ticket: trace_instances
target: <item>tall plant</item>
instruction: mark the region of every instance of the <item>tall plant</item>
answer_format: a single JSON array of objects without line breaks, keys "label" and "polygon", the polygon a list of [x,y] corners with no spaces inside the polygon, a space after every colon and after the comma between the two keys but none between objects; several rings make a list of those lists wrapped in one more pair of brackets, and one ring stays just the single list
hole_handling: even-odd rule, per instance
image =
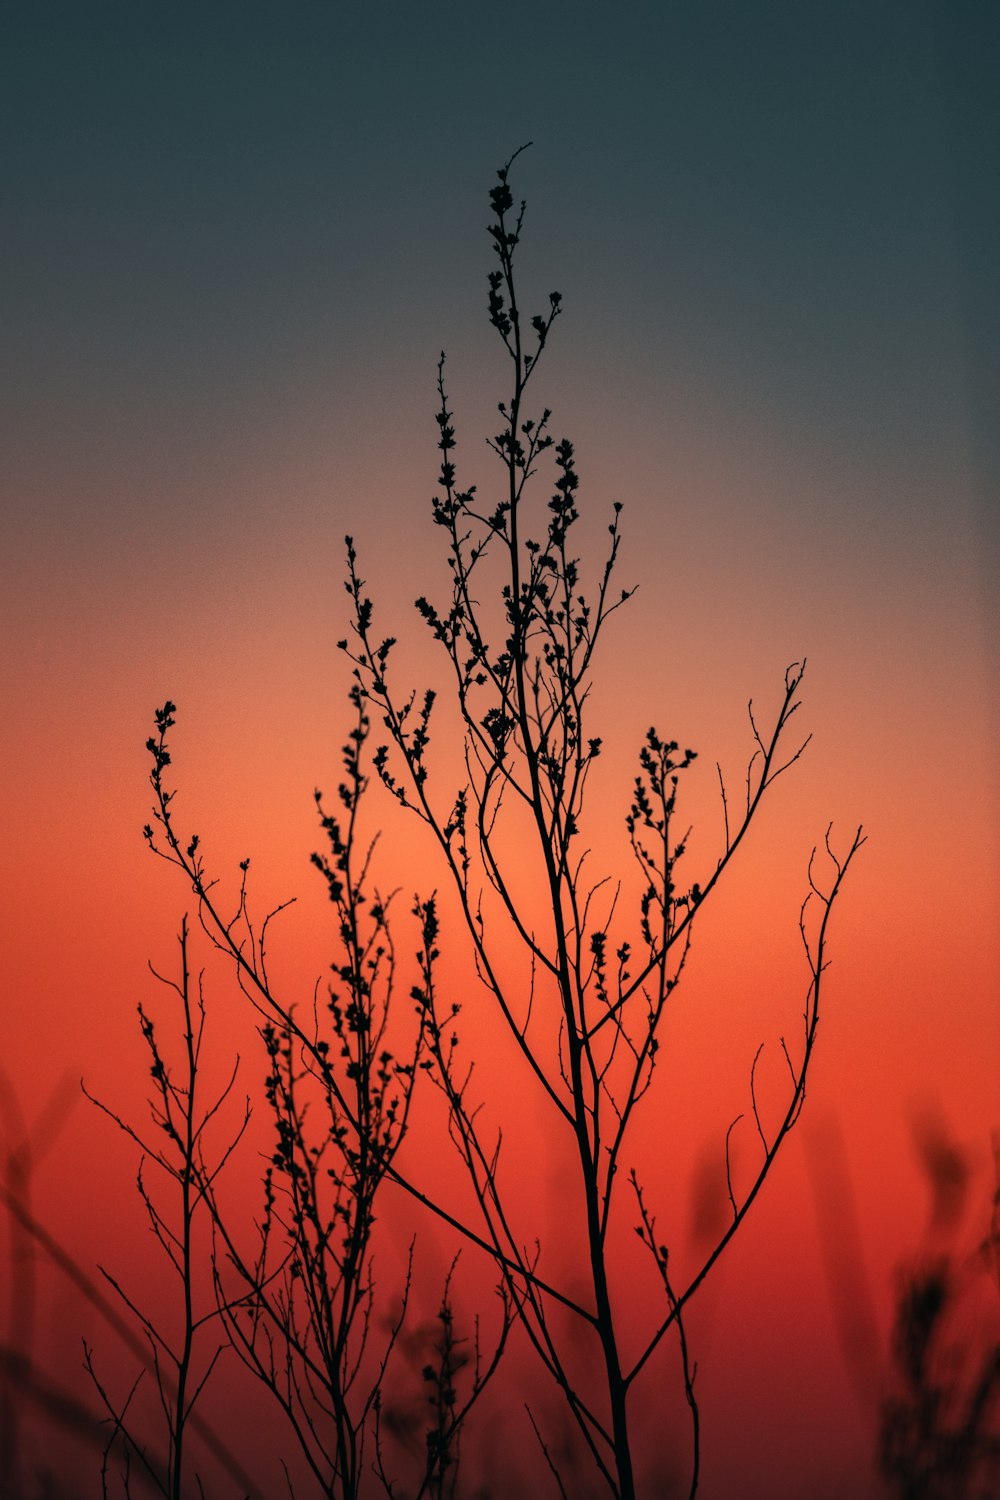
[{"label": "tall plant", "polygon": [[[557,1299],[590,1341],[603,1369],[603,1400],[596,1407],[584,1393],[576,1337],[561,1335],[553,1316],[553,1291],[523,1247],[535,1239],[517,1212],[518,1171],[501,1173],[496,1139],[485,1138],[466,1069],[456,1063],[452,1008],[440,1002],[429,972],[422,987],[438,1081],[447,1096],[452,1132],[477,1197],[482,1226],[532,1345],[562,1392],[581,1436],[611,1493],[626,1500],[637,1492],[629,1409],[651,1355],[671,1328],[678,1332],[694,1434],[691,1492],[698,1484],[698,1418],[683,1310],[746,1217],[801,1109],[819,1021],[828,921],[848,868],[863,840],[860,828],[842,857],[825,841],[830,873],[823,884],[813,859],[799,925],[809,969],[803,1031],[795,1057],[786,1046],[789,1092],[784,1113],[768,1132],[758,1109],[753,1068],[749,1085],[761,1156],[750,1187],[737,1197],[726,1153],[731,1221],[693,1278],[676,1286],[628,1146],[638,1108],[656,1109],[653,1087],[668,1005],[686,964],[696,922],[733,860],[770,787],[800,756],[806,744],[786,745],[806,663],[789,666],[775,720],[765,731],[749,710],[754,746],[743,807],[735,817],[722,784],[725,838],[714,864],[695,881],[682,875],[688,835],[679,817],[679,787],[696,754],[651,727],[641,748],[626,818],[629,851],[638,868],[640,895],[630,919],[620,909],[621,877],[589,875],[584,827],[588,778],[604,743],[591,729],[588,710],[597,649],[609,618],[632,594],[614,587],[621,506],[612,508],[609,549],[592,582],[576,553],[579,481],[572,442],[553,438],[550,409],[528,403],[563,298],[553,291],[543,312],[525,316],[514,274],[526,205],[516,207],[508,178],[517,153],[500,170],[490,196],[495,267],[489,274],[488,317],[505,350],[509,381],[490,444],[502,471],[486,492],[458,483],[455,431],[441,361],[438,368],[440,475],[431,515],[443,532],[452,587],[443,602],[415,602],[445,660],[464,735],[465,779],[442,797],[434,788],[429,755],[435,694],[396,689],[389,667],[395,640],[378,635],[352,539],[346,539],[354,640],[343,642],[365,702],[387,731],[374,760],[385,787],[432,833],[455,890],[481,983],[504,1025],[554,1132],[569,1142],[577,1162],[576,1191],[590,1283],[583,1299],[564,1288]],[[652,1256],[664,1298],[636,1348],[621,1334],[622,1290],[614,1285],[615,1245],[620,1229],[636,1230]],[[513,941],[527,956],[531,986],[511,984],[505,961]],[[541,509],[531,482],[551,460],[556,471]],[[437,914],[430,903],[424,909],[426,954],[437,946]]]},{"label": "tall plant", "polygon": [[[337,912],[343,957],[323,1018],[281,996],[267,972],[268,918],[252,921],[244,862],[235,916],[226,915],[197,840],[177,828],[166,778],[174,705],[159,710],[152,751],[155,807],[147,838],[193,885],[203,928],[229,958],[258,1013],[269,1060],[267,1095],[278,1132],[257,1259],[247,1258],[218,1208],[218,1293],[233,1342],[281,1400],[327,1493],[358,1494],[368,1472],[360,1461],[365,1433],[374,1431],[376,1476],[392,1491],[379,1440],[385,1364],[368,1365],[368,1384],[358,1384],[372,1308],[368,1262],[375,1195],[394,1183],[494,1261],[502,1299],[500,1340],[458,1397],[449,1282],[436,1365],[428,1366],[434,1417],[421,1493],[452,1492],[458,1426],[495,1368],[513,1318],[555,1383],[593,1468],[611,1495],[629,1500],[639,1492],[632,1420],[637,1399],[660,1400],[648,1376],[653,1353],[675,1333],[692,1424],[691,1495],[699,1486],[700,1422],[684,1312],[754,1204],[802,1107],[818,1029],[830,917],[863,833],[838,854],[828,836],[810,861],[799,925],[806,962],[800,1041],[784,1048],[788,1093],[777,1115],[759,1107],[755,1057],[749,1065],[749,1101],[760,1154],[747,1186],[737,1189],[724,1139],[729,1221],[694,1273],[680,1278],[656,1225],[654,1191],[636,1156],[636,1119],[656,1110],[665,1025],[696,928],[776,780],[798,760],[808,740],[788,742],[806,663],[789,666],[769,728],[749,708],[752,747],[743,802],[735,808],[720,777],[724,837],[714,859],[690,880],[680,792],[696,753],[651,727],[624,797],[623,861],[593,876],[585,833],[589,780],[604,743],[590,723],[591,684],[607,622],[633,592],[615,585],[621,505],[614,505],[605,556],[594,570],[577,556],[579,480],[572,442],[553,439],[550,410],[528,404],[563,299],[554,291],[541,314],[523,314],[514,270],[526,209],[515,206],[509,180],[514,153],[493,185],[488,316],[504,350],[508,379],[491,445],[500,470],[487,498],[458,482],[455,430],[440,359],[437,420],[441,465],[431,518],[441,530],[452,582],[444,600],[415,603],[442,657],[462,735],[465,770],[443,792],[432,769],[436,692],[395,683],[392,637],[379,634],[352,538],[346,540],[352,634],[340,643],[353,664],[354,726],[346,752],[340,821],[321,813],[332,853],[317,859]],[[502,1146],[504,1120],[488,1124],[477,1095],[461,1003],[475,986],[511,1041],[516,1061],[546,1120],[544,1134],[572,1153],[575,1180],[562,1222],[578,1225],[586,1284],[556,1266],[523,1189],[532,1174]],[[416,1028],[408,1054],[382,1041],[395,970],[384,901],[368,889],[368,857],[357,852],[357,814],[371,772],[436,845],[451,896],[417,895]],[[445,1103],[441,1120],[471,1184],[474,1210],[463,1218],[402,1150],[415,1080],[426,1074]],[[633,1286],[622,1286],[620,1245],[636,1233],[648,1252],[656,1293],[636,1334]],[[444,927],[449,945],[466,944],[470,970],[459,1000],[440,970]],[[566,1493],[554,1436],[529,1412],[554,1481]],[[301,1090],[319,1091],[323,1131],[310,1138]],[[555,473],[541,504],[535,481],[549,465]],[[525,978],[511,979],[511,951],[523,954]],[[368,759],[371,725],[385,730]]]},{"label": "tall plant", "polygon": [[[199,1205],[208,1210],[213,1236],[209,1270],[216,1292],[213,1313],[224,1330],[226,1343],[281,1407],[318,1491],[331,1500],[357,1500],[375,1482],[389,1497],[402,1493],[382,1434],[389,1364],[410,1300],[412,1255],[401,1285],[378,1285],[373,1233],[384,1183],[399,1179],[395,1159],[408,1133],[414,1090],[428,1069],[430,1015],[422,1002],[408,1033],[397,1017],[397,958],[389,918],[390,903],[372,884],[371,863],[375,840],[361,842],[361,817],[369,780],[365,767],[370,724],[360,688],[348,694],[355,719],[343,748],[336,814],[315,794],[327,850],[313,855],[335,913],[338,949],[323,1005],[317,992],[301,1010],[272,980],[268,963],[269,927],[283,906],[255,922],[247,896],[249,859],[240,862],[239,895],[231,916],[223,908],[215,879],[207,871],[200,836],[179,834],[167,780],[175,705],[169,701],[156,712],[156,733],[146,743],[152,758],[153,820],[143,831],[152,851],[184,872],[196,895],[201,926],[214,947],[234,963],[240,986],[256,1014],[267,1063],[262,1093],[270,1120],[273,1145],[264,1170],[262,1211],[257,1219],[224,1200],[216,1181],[229,1153],[210,1170],[204,1161],[194,1109],[204,1012],[199,985],[199,1024],[191,1031],[186,925],[183,934],[187,1081],[179,1088],[143,1012],[143,1033],[152,1051],[164,1128],[172,1127],[171,1105],[182,1111],[186,1134],[167,1129],[182,1158],[180,1170],[156,1156],[183,1188],[179,1231],[157,1209],[153,1227],[165,1248],[183,1238],[186,1276],[191,1276],[189,1219]],[[489,1354],[481,1349],[477,1322],[473,1358],[460,1378],[449,1271],[438,1316],[449,1336],[433,1343],[422,1386],[433,1385],[421,1463],[409,1465],[406,1494],[413,1500],[452,1493],[461,1430],[500,1363],[514,1312],[505,1285],[500,1288],[499,1334]],[[164,1406],[170,1429],[172,1494],[181,1490],[181,1444],[174,1431],[189,1414],[181,1398]],[[185,1365],[195,1331],[185,1280]],[[152,1341],[167,1346],[151,1318],[140,1318]],[[389,1329],[378,1348],[372,1336],[383,1324]],[[434,960],[423,951],[417,957],[425,973]],[[140,1180],[143,1203],[154,1214]]]}]

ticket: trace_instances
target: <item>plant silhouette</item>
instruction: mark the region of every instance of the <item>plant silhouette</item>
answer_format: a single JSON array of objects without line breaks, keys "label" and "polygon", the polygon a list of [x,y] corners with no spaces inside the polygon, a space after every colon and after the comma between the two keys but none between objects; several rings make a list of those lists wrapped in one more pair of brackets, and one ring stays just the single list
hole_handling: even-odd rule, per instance
[{"label": "plant silhouette", "polygon": [[[878,1465],[892,1493],[902,1500],[987,1500],[1000,1487],[1000,1342],[995,1294],[1000,1292],[1000,1138],[993,1141],[995,1187],[988,1229],[971,1256],[962,1257],[949,1250],[926,1251],[898,1272],[896,1306],[891,1339],[892,1382],[880,1405]],[[945,1136],[924,1128],[924,1163],[934,1197],[932,1227],[950,1233],[959,1216],[967,1184],[966,1162]],[[990,1289],[991,1317],[976,1302],[984,1280]]]},{"label": "plant silhouette", "polygon": [[[463,752],[458,773],[437,763],[439,689],[396,683],[393,636],[380,633],[353,538],[346,538],[352,719],[335,817],[316,794],[328,851],[314,857],[334,909],[340,948],[328,997],[300,1006],[272,981],[267,962],[274,912],[254,917],[243,860],[233,912],[205,861],[200,839],[175,822],[169,741],[176,707],[164,704],[150,742],[154,807],[146,839],[192,886],[202,929],[229,960],[256,1015],[267,1058],[266,1096],[275,1142],[255,1244],[218,1198],[214,1174],[195,1161],[195,1183],[214,1223],[216,1311],[227,1340],[283,1407],[322,1493],[354,1498],[370,1487],[403,1496],[456,1494],[459,1431],[498,1367],[513,1327],[551,1380],[596,1484],[618,1500],[643,1492],[633,1421],[636,1404],[663,1401],[652,1360],[668,1336],[677,1336],[681,1390],[690,1414],[689,1494],[699,1486],[701,1434],[695,1359],[684,1318],[691,1301],[745,1221],[802,1109],[819,1024],[830,918],[863,837],[860,828],[839,852],[828,831],[809,863],[799,923],[805,965],[799,1039],[779,1042],[788,1083],[780,1110],[762,1105],[756,1075],[762,1048],[748,1062],[747,1116],[758,1159],[737,1181],[729,1150],[741,1113],[719,1144],[728,1191],[727,1222],[694,1270],[677,1270],[655,1214],[658,1184],[632,1154],[636,1119],[656,1110],[667,1016],[688,962],[694,933],[777,780],[798,761],[809,739],[790,739],[806,662],[787,667],[769,725],[749,704],[750,758],[738,805],[719,774],[722,836],[717,855],[691,874],[682,795],[697,754],[651,726],[623,801],[623,857],[599,874],[587,837],[588,785],[605,740],[591,725],[591,692],[609,619],[634,593],[617,583],[621,504],[609,514],[607,550],[595,566],[579,557],[580,483],[573,443],[553,436],[551,409],[530,403],[563,301],[556,291],[534,316],[523,313],[516,268],[526,214],[509,185],[514,152],[492,186],[487,310],[508,373],[490,445],[500,482],[460,485],[456,429],[440,358],[437,383],[440,473],[431,509],[451,574],[445,598],[418,597],[415,605],[442,663]],[[499,1332],[484,1354],[458,1327],[450,1272],[441,1297],[436,1341],[422,1375],[431,1401],[422,1469],[400,1478],[386,1447],[385,1379],[410,1296],[410,1279],[384,1293],[373,1272],[373,1226],[386,1189],[404,1190],[462,1247],[488,1256],[498,1285]],[[574,1164],[563,1213],[579,1268],[568,1274],[533,1219],[527,1169],[481,1097],[467,1024],[471,992],[478,1012],[502,1028],[546,1139]],[[375,888],[369,819],[379,784],[436,849],[442,886],[415,896],[416,956],[404,1015],[389,901]],[[463,1171],[472,1208],[456,1209],[405,1146],[419,1089]],[[539,1406],[528,1405],[545,1484],[568,1493],[560,1445]],[[622,1247],[638,1238],[647,1256],[650,1288],[637,1318],[635,1277],[622,1278]],[[459,998],[440,964],[444,945],[469,959]],[[389,1330],[377,1350],[371,1336],[377,1323]],[[393,878],[415,885],[405,864]]]}]

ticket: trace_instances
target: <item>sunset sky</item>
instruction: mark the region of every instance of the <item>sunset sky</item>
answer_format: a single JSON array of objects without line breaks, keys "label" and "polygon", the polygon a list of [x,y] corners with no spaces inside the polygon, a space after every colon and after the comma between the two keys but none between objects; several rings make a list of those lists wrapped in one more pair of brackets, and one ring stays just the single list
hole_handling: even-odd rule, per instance
[{"label": "sunset sky", "polygon": [[[535,392],[577,450],[585,534],[596,571],[612,502],[623,502],[620,581],[638,593],[608,628],[592,711],[608,750],[592,803],[602,849],[622,837],[636,750],[649,723],[701,752],[693,803],[706,863],[719,838],[715,761],[739,789],[748,753],[747,700],[773,714],[788,662],[809,658],[798,724],[813,742],[774,795],[695,946],[663,1137],[680,1203],[661,1203],[681,1247],[691,1239],[697,1176],[743,1108],[756,1045],[798,1035],[804,980],[795,931],[809,853],[829,824],[841,849],[862,823],[868,836],[836,913],[815,1069],[801,1126],[692,1323],[703,1404],[705,1496],[872,1497],[872,1414],[861,1412],[844,1352],[844,1278],[862,1274],[885,1343],[896,1269],[943,1236],[964,1255],[986,1231],[991,1188],[990,1132],[1000,1129],[998,453],[998,10],[987,3],[742,3],[344,5],[339,3],[95,4],[23,5],[4,24],[0,81],[4,394],[1,413],[2,1004],[3,1136],[17,1144],[15,1093],[35,1144],[34,1210],[88,1270],[147,1256],[134,1187],[135,1153],[79,1095],[78,1079],[124,1112],[141,1110],[145,1083],[134,1005],[162,1003],[146,959],[166,969],[189,891],[144,848],[152,709],[173,698],[179,814],[225,877],[251,854],[260,909],[295,894],[284,960],[305,1001],[330,955],[325,909],[307,858],[316,844],[313,787],[334,787],[345,728],[343,534],[352,532],[386,632],[400,636],[400,668],[421,684],[437,670],[412,602],[445,575],[429,504],[437,476],[434,375],[444,348],[462,481],[487,490],[499,471],[486,446],[507,375],[486,312],[488,192],[498,166],[525,141],[512,186],[527,202],[520,280],[532,312],[557,288],[564,299]],[[50,1375],[88,1401],[79,1338],[103,1339],[67,1282],[43,1267],[34,1350]],[[969,1169],[961,1216],[932,1227],[925,1162],[947,1146]],[[404,889],[442,882],[403,828],[390,880]],[[231,996],[215,1037],[252,1037]],[[530,1443],[515,1393],[509,1442]],[[100,1492],[91,1455],[79,1496]]]}]

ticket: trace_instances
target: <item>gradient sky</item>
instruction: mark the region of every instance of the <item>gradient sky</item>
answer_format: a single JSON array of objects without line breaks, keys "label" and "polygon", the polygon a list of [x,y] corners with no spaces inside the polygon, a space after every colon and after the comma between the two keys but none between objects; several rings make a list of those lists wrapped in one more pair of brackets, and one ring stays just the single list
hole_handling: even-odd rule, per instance
[{"label": "gradient sky", "polygon": [[[999,1126],[997,701],[998,411],[998,11],[990,4],[792,3],[357,6],[233,4],[21,6],[4,24],[0,105],[3,133],[2,659],[2,1061],[30,1121],[61,1078],[140,1100],[133,1004],[150,990],[145,957],[168,955],[185,895],[144,852],[146,738],[154,704],[175,699],[185,808],[226,862],[252,851],[265,896],[311,890],[312,786],[331,782],[344,720],[342,535],[352,530],[386,621],[422,670],[408,601],[441,577],[427,505],[435,483],[434,374],[443,346],[466,480],[490,474],[484,444],[504,376],[485,314],[487,192],[497,166],[525,140],[513,187],[529,201],[521,272],[531,303],[558,287],[564,299],[539,393],[577,448],[590,534],[599,542],[611,500],[624,501],[622,581],[639,583],[594,703],[616,738],[620,779],[601,782],[602,820],[624,814],[631,756],[650,718],[739,778],[747,698],[773,703],[787,662],[808,655],[804,725],[816,738],[747,851],[747,867],[702,943],[694,995],[755,997],[751,1015],[722,1013],[734,1114],[756,1044],[793,1024],[800,996],[786,987],[804,859],[830,819],[845,839],[861,821],[871,833],[836,920],[828,1005],[805,1123],[705,1316],[706,1500],[724,1497],[735,1453],[769,1496],[811,1493],[817,1464],[835,1493],[862,1494],[868,1436],[850,1405],[821,1233],[824,1141],[842,1138],[872,1291],[884,1320],[892,1270],[924,1242],[928,1203],[913,1132],[935,1120],[972,1163],[966,1242],[988,1198],[989,1131]],[[134,1169],[79,1104],[35,1172],[36,1203],[91,1263],[109,1257],[104,1222]],[[38,1334],[50,1356],[79,1349],[68,1300]],[[295,959],[306,976],[324,964],[321,944]],[[308,894],[296,941],[317,936]]]}]

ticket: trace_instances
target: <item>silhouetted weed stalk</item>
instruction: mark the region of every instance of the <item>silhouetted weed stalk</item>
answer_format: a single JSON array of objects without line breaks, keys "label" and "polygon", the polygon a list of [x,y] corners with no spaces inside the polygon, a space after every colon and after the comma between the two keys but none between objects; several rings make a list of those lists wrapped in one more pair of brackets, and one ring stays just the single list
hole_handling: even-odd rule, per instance
[{"label": "silhouetted weed stalk", "polygon": [[[219,1308],[201,1284],[208,1255],[213,1186],[249,1122],[249,1102],[231,1140],[212,1162],[206,1156],[206,1133],[232,1092],[239,1061],[213,1102],[203,1105],[199,1086],[206,1018],[202,976],[193,977],[189,956],[189,931],[186,917],[179,933],[180,976],[177,980],[151,971],[178,998],[182,1022],[181,1065],[175,1070],[163,1048],[154,1022],[140,1003],[138,1010],[140,1029],[149,1055],[152,1096],[148,1103],[153,1134],[149,1137],[99,1100],[89,1096],[142,1151],[136,1186],[151,1231],[178,1278],[179,1294],[173,1328],[165,1324],[160,1308],[155,1315],[145,1310],[110,1272],[103,1270],[105,1277],[137,1321],[149,1352],[124,1401],[115,1402],[96,1366],[92,1349],[85,1345],[85,1364],[112,1424],[101,1470],[104,1496],[108,1496],[113,1481],[112,1453],[119,1452],[122,1489],[130,1495],[134,1476],[172,1500],[181,1500],[190,1466],[185,1464],[189,1427],[197,1431],[236,1482],[251,1490],[252,1484],[238,1460],[199,1419],[195,1406],[225,1346],[218,1336]],[[166,1441],[165,1459],[150,1443],[131,1414],[132,1403],[147,1370],[154,1376]],[[171,1185],[166,1194],[151,1186],[146,1171],[150,1165]]]},{"label": "silhouetted weed stalk", "polygon": [[[550,409],[528,406],[528,391],[563,305],[555,291],[540,314],[523,316],[514,277],[525,214],[509,188],[510,158],[493,186],[488,317],[505,350],[509,382],[491,442],[503,479],[482,501],[475,486],[459,488],[455,430],[440,359],[438,371],[440,474],[431,517],[442,530],[452,582],[446,599],[415,604],[444,660],[464,735],[464,778],[444,789],[430,772],[435,691],[396,687],[390,670],[395,638],[378,634],[353,539],[346,538],[352,636],[339,643],[353,665],[353,716],[336,819],[319,806],[329,852],[315,857],[337,915],[341,955],[327,1002],[299,1009],[272,984],[266,960],[272,912],[258,923],[250,914],[245,860],[232,916],[206,867],[198,837],[180,834],[166,778],[174,704],[159,709],[151,753],[155,819],[145,831],[152,850],[180,869],[193,887],[204,932],[230,960],[259,1021],[269,1066],[266,1092],[276,1137],[255,1250],[245,1249],[245,1225],[226,1216],[200,1159],[190,1170],[214,1223],[216,1307],[230,1344],[284,1408],[323,1493],[355,1497],[369,1479],[402,1496],[383,1450],[386,1367],[406,1312],[410,1283],[377,1299],[371,1250],[376,1201],[387,1183],[407,1191],[459,1237],[490,1255],[500,1282],[501,1332],[488,1360],[476,1350],[463,1402],[449,1275],[434,1358],[423,1373],[432,1398],[424,1470],[405,1494],[452,1494],[460,1426],[498,1364],[513,1320],[555,1383],[580,1441],[610,1494],[628,1500],[639,1492],[629,1417],[638,1392],[661,1400],[647,1367],[667,1333],[675,1332],[692,1428],[691,1495],[699,1486],[700,1430],[695,1367],[683,1317],[690,1301],[744,1221],[802,1108],[818,1028],[829,919],[863,834],[838,855],[829,835],[810,861],[799,924],[807,971],[798,1043],[780,1042],[788,1073],[787,1098],[776,1119],[765,1119],[755,1086],[759,1048],[749,1070],[749,1103],[759,1154],[747,1188],[736,1189],[729,1146],[739,1115],[720,1144],[728,1183],[729,1223],[692,1275],[674,1271],[629,1142],[638,1110],[651,1110],[666,1016],[689,955],[695,926],[776,779],[798,760],[808,741],[787,743],[806,664],[789,666],[770,728],[750,710],[752,745],[743,806],[733,808],[720,772],[724,837],[715,862],[688,881],[678,795],[696,754],[651,727],[640,750],[625,821],[640,894],[630,914],[621,876],[590,877],[583,831],[588,778],[604,744],[587,723],[593,666],[606,623],[633,591],[614,587],[621,505],[613,506],[607,552],[593,582],[575,552],[579,481],[572,443],[553,439]],[[587,1278],[561,1281],[523,1208],[524,1163],[506,1161],[501,1131],[484,1123],[462,1048],[460,1006],[438,983],[441,918],[435,894],[416,897],[415,1029],[401,1050],[391,1009],[399,985],[387,903],[370,885],[371,844],[361,845],[358,819],[369,790],[369,769],[436,845],[457,901],[482,997],[504,1024],[546,1118],[544,1138],[567,1142],[576,1160],[576,1197],[562,1217],[579,1226]],[[436,1089],[478,1208],[475,1220],[455,1215],[400,1154],[421,1077]],[[637,1291],[615,1281],[623,1230],[647,1247],[656,1293],[640,1334],[623,1335],[623,1302]],[[553,1482],[566,1494],[553,1442],[528,1410]],[[555,472],[546,509],[536,507],[530,482],[551,462]],[[528,959],[530,984],[507,980],[512,938]],[[376,1306],[393,1309],[382,1346],[371,1349]],[[531,899],[520,894],[526,873],[537,881]],[[385,736],[369,753],[371,723]]]},{"label": "silhouetted weed stalk", "polygon": [[[505,1288],[501,1288],[500,1335],[488,1360],[481,1355],[477,1321],[474,1359],[459,1393],[459,1336],[453,1333],[449,1271],[440,1314],[450,1334],[431,1349],[436,1385],[422,1460],[401,1490],[382,1440],[386,1371],[409,1303],[412,1254],[403,1287],[377,1299],[372,1240],[377,1198],[408,1130],[414,1088],[429,1067],[428,1015],[420,1002],[404,1054],[390,1038],[390,1015],[398,988],[388,900],[369,887],[373,843],[360,847],[357,821],[368,782],[361,765],[370,726],[361,692],[351,690],[355,720],[344,748],[337,817],[316,798],[328,850],[314,856],[335,913],[340,950],[324,1005],[315,993],[304,1018],[278,1000],[267,971],[268,916],[256,930],[247,905],[248,860],[243,861],[236,911],[226,918],[216,904],[216,883],[206,876],[198,837],[178,840],[164,774],[171,762],[166,738],[174,723],[172,702],[157,712],[157,735],[147,743],[153,758],[154,822],[144,830],[151,849],[186,872],[197,894],[202,925],[216,947],[235,960],[241,988],[256,1009],[267,1065],[262,1091],[271,1121],[273,1147],[264,1171],[262,1212],[255,1228],[221,1202],[216,1181],[236,1141],[209,1167],[202,1147],[205,1128],[229,1096],[236,1073],[209,1109],[199,1116],[196,1097],[205,1011],[199,977],[196,1020],[185,922],[181,935],[182,980],[165,980],[181,999],[184,1022],[184,1082],[177,1082],[150,1019],[140,1006],[140,1024],[152,1061],[152,1122],[167,1135],[167,1148],[150,1145],[116,1113],[101,1106],[177,1184],[176,1231],[139,1173],[139,1191],[156,1237],[180,1275],[179,1344],[112,1280],[147,1335],[168,1441],[167,1464],[154,1463],[129,1414],[136,1386],[116,1405],[86,1352],[89,1369],[113,1424],[103,1472],[108,1492],[113,1447],[120,1448],[119,1480],[130,1494],[136,1458],[151,1481],[173,1500],[183,1492],[184,1432],[222,1346],[237,1355],[277,1401],[322,1494],[353,1500],[374,1479],[388,1495],[445,1496],[456,1464],[460,1428],[498,1366],[513,1316]],[[204,1258],[215,1296],[207,1313],[195,1315],[192,1221],[200,1210],[210,1221],[212,1239]],[[209,1321],[223,1334],[203,1373],[193,1380],[195,1341]],[[389,1330],[378,1348],[372,1335],[387,1322]],[[249,1103],[235,1138],[249,1121]],[[425,973],[433,959],[418,955]]]}]

